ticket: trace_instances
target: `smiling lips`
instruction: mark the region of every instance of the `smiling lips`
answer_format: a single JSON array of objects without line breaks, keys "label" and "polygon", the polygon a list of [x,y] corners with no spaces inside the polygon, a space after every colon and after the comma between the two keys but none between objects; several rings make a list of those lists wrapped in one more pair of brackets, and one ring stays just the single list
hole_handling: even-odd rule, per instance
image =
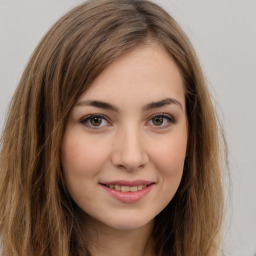
[{"label": "smiling lips", "polygon": [[150,191],[154,183],[146,181],[137,180],[137,181],[130,182],[126,181],[119,181],[104,183],[105,184],[101,183],[103,187],[108,193],[108,194],[122,202],[129,203],[136,202],[140,200],[147,195]]},{"label": "smiling lips", "polygon": [[128,186],[112,185],[105,185],[108,187],[112,189],[114,189],[118,191],[125,192],[134,192],[139,191],[145,188],[147,186],[145,185],[132,186]]}]

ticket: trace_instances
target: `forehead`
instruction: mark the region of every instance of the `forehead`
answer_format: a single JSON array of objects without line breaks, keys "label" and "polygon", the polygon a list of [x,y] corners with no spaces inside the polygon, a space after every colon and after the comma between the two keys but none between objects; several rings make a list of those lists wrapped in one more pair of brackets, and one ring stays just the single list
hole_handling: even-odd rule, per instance
[{"label": "forehead", "polygon": [[182,78],[179,70],[173,59],[171,57],[159,44],[154,43],[154,44],[141,45],[131,51],[118,59],[107,67],[94,81],[86,92],[81,96],[79,100],[84,99],[94,99],[115,102],[124,104],[128,100],[131,102],[139,101],[146,104],[149,101],[156,101],[163,98],[169,97],[176,98],[184,104],[184,91]]}]

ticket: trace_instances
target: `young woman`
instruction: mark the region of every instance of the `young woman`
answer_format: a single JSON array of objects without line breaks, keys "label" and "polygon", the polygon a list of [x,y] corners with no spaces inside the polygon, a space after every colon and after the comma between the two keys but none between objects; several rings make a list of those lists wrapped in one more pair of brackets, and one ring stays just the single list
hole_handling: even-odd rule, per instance
[{"label": "young woman", "polygon": [[214,256],[218,254],[221,240],[220,235],[223,211],[223,196],[220,163],[220,147],[217,122],[209,94],[196,56],[188,39],[173,19],[157,5],[145,0],[94,0],[74,8],[57,22],[44,37],[34,52],[25,70],[11,103],[8,117],[2,137],[0,168],[0,229],[2,254],[6,256],[74,256],[81,255],[186,256]]}]

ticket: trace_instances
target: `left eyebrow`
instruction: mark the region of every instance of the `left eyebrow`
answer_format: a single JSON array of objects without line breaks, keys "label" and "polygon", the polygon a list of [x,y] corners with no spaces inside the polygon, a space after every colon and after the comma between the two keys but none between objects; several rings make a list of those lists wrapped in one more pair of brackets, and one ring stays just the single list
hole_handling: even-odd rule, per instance
[{"label": "left eyebrow", "polygon": [[159,108],[164,106],[167,105],[174,104],[178,106],[179,108],[183,109],[182,104],[178,101],[175,99],[171,98],[167,98],[157,102],[153,102],[148,104],[143,107],[143,111],[147,111],[155,108]]},{"label": "left eyebrow", "polygon": [[86,101],[78,102],[77,106],[93,106],[99,108],[105,109],[117,112],[120,110],[115,106],[113,105],[102,101],[94,100],[88,100]]}]

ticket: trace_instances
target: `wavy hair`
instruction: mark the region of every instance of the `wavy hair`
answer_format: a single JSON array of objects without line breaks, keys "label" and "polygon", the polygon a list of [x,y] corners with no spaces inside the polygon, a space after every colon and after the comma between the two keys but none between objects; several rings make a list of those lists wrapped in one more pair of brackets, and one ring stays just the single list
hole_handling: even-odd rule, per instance
[{"label": "wavy hair", "polygon": [[159,43],[175,61],[182,75],[184,84],[189,132],[187,155],[182,180],[178,190],[171,202],[155,219],[154,235],[156,256],[216,256],[219,249],[221,238],[221,227],[223,215],[223,192],[222,188],[220,135],[215,112],[198,60],[192,46],[187,37],[171,16],[159,6],[147,0],[94,0],[83,4],[71,10],[58,21],[47,33],[38,45],[28,63],[11,102],[1,141],[0,170],[0,230],[2,254],[6,256],[64,256],[89,255],[86,248],[82,245],[78,219],[71,199],[65,187],[61,165],[61,144],[67,119],[72,108],[79,96],[88,89],[93,81],[104,69],[118,58],[140,45],[153,41]]}]

